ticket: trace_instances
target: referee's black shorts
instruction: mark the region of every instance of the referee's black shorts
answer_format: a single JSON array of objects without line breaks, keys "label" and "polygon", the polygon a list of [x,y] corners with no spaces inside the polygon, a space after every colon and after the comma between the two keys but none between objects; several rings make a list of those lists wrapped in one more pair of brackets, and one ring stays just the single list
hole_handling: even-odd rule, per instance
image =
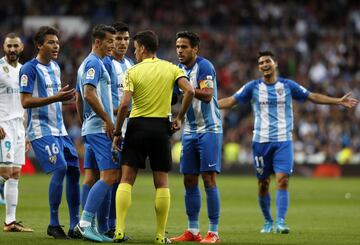
[{"label": "referee's black shorts", "polygon": [[149,158],[152,171],[157,171],[170,172],[172,163],[169,128],[169,122],[168,118],[154,118],[138,117],[136,118],[130,118],[127,127],[124,142],[121,160],[121,164],[131,166],[131,167],[144,169],[146,166],[145,161],[148,156]]}]

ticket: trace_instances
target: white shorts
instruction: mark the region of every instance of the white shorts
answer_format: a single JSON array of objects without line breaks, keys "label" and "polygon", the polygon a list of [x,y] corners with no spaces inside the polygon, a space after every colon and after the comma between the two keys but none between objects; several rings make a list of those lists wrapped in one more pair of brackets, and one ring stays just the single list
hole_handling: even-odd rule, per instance
[{"label": "white shorts", "polygon": [[10,166],[20,167],[25,164],[25,131],[23,123],[23,118],[17,118],[7,121],[0,121],[0,125],[4,130],[6,134],[5,138],[0,141],[0,167],[9,167],[9,164],[14,164]]}]

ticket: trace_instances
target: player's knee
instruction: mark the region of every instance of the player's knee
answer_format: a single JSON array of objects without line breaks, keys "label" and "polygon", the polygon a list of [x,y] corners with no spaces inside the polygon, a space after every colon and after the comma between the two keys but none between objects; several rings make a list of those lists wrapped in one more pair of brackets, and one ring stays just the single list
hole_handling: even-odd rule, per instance
[{"label": "player's knee", "polygon": [[288,184],[289,180],[288,176],[283,176],[277,180],[277,183],[278,189],[286,189],[288,188]]},{"label": "player's knee", "polygon": [[214,173],[206,173],[202,174],[203,181],[205,188],[211,188],[216,186],[216,174]]},{"label": "player's knee", "polygon": [[270,179],[266,179],[264,180],[260,180],[258,181],[259,195],[263,196],[267,194],[269,191]]},{"label": "player's knee", "polygon": [[187,174],[185,175],[184,176],[184,186],[187,187],[194,187],[198,186],[198,177],[197,175],[193,175]]},{"label": "player's knee", "polygon": [[15,179],[19,179],[20,175],[20,170],[18,171],[13,171],[10,176],[10,178]]}]

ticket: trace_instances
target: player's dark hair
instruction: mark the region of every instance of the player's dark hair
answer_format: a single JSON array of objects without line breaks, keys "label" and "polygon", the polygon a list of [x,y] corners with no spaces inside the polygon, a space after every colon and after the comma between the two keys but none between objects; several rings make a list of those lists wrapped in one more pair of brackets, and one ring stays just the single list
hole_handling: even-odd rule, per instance
[{"label": "player's dark hair", "polygon": [[181,38],[187,38],[189,41],[192,48],[200,45],[200,40],[199,36],[195,33],[191,31],[181,31],[176,34],[176,39]]},{"label": "player's dark hair", "polygon": [[54,35],[58,37],[59,39],[59,32],[56,28],[49,26],[41,26],[37,32],[35,34],[33,38],[33,39],[35,46],[44,44],[46,34],[47,35]]},{"label": "player's dark hair", "polygon": [[134,42],[135,40],[139,45],[143,45],[148,51],[154,53],[157,51],[159,44],[158,37],[156,33],[154,31],[150,30],[144,30],[146,31],[137,32],[133,38]]},{"label": "player's dark hair", "polygon": [[113,23],[112,26],[113,27],[115,28],[116,32],[130,32],[129,29],[129,25],[123,22],[118,21],[118,22]]},{"label": "player's dark hair", "polygon": [[98,39],[102,40],[105,39],[107,33],[115,34],[116,32],[115,28],[111,26],[103,24],[100,24],[93,27],[91,37],[92,39],[92,43],[95,43],[95,40]]},{"label": "player's dark hair", "polygon": [[17,34],[13,32],[11,33],[9,33],[5,35],[4,40],[7,38],[14,39],[15,38],[19,38],[21,37]]},{"label": "player's dark hair", "polygon": [[264,50],[266,51],[259,51],[257,58],[257,61],[260,57],[265,56],[269,56],[273,58],[274,60],[275,58],[275,56],[273,52],[268,50]]}]

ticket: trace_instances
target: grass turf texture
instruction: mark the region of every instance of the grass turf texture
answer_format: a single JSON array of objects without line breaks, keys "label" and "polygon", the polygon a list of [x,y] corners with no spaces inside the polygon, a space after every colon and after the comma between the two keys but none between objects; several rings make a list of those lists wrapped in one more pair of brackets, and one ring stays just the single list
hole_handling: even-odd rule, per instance
[{"label": "grass turf texture", "polygon": [[[288,214],[287,222],[291,229],[290,235],[272,234],[259,234],[263,222],[257,202],[255,177],[220,175],[217,180],[221,193],[221,218],[219,228],[220,235],[223,244],[356,244],[360,244],[360,182],[359,178],[323,179],[316,179],[295,177],[290,179],[290,208]],[[49,221],[47,189],[50,176],[40,175],[34,176],[22,176],[20,183],[20,200],[17,213],[18,220],[23,220],[25,225],[35,229],[35,233],[7,233],[0,231],[0,244],[8,245],[47,244],[89,244],[89,241],[76,240],[64,241],[55,240],[46,235],[46,229]],[[140,174],[133,189],[132,204],[127,217],[127,234],[133,239],[125,244],[153,244],[155,228],[154,193],[151,175]],[[167,229],[169,237],[177,235],[186,230],[187,222],[183,200],[184,193],[181,175],[172,174],[170,178],[171,194],[171,205]],[[201,182],[202,198],[202,208],[200,216],[200,223],[202,234],[206,233],[208,226],[206,210],[206,198]],[[66,201],[64,195],[60,211],[60,220],[65,227],[66,233],[68,229],[68,217]],[[275,201],[274,180],[272,180],[271,188],[272,194],[272,210],[275,217]],[[0,206],[0,220],[4,220],[5,206]]]}]

